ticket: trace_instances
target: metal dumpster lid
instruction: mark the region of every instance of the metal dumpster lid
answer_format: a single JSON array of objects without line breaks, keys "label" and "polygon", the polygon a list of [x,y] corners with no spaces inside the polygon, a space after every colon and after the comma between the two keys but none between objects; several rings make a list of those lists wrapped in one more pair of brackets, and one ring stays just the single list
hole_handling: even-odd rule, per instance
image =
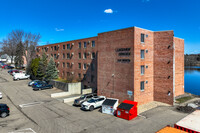
[{"label": "metal dumpster lid", "polygon": [[126,110],[129,110],[135,105],[126,103],[121,103],[118,107],[118,108]]},{"label": "metal dumpster lid", "polygon": [[102,105],[114,106],[114,104],[118,101],[115,99],[106,99],[103,103]]}]

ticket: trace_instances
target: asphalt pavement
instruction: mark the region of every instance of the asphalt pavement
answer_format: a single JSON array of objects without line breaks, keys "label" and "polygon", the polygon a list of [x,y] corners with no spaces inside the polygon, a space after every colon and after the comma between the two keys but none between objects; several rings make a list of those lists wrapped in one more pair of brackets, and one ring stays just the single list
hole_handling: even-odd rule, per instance
[{"label": "asphalt pavement", "polygon": [[52,93],[61,92],[62,91],[55,88],[46,90],[38,91],[33,91],[32,88],[27,85],[30,80],[13,81],[11,76],[6,72],[8,71],[4,70],[0,72],[0,90],[3,94],[3,99],[0,100],[0,103],[5,103],[9,106],[11,111],[9,116],[5,118],[0,118],[0,133],[6,133],[11,132],[15,133],[19,132],[40,133],[106,133],[153,133],[166,126],[167,125],[172,125],[187,115],[187,114],[176,111],[175,107],[167,106],[160,106],[145,112],[136,118],[130,121],[118,118],[117,117],[101,113],[98,108],[92,112],[88,111],[82,111],[79,107],[75,107],[70,104],[64,104],[59,100],[51,98],[50,95]]}]

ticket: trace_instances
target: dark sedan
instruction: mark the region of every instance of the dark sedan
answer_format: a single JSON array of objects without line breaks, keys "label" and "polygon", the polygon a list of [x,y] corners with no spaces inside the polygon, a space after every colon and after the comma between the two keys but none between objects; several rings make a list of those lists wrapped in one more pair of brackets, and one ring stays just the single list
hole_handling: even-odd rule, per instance
[{"label": "dark sedan", "polygon": [[33,90],[36,91],[40,90],[49,89],[53,88],[53,85],[45,83],[41,83],[43,84],[39,84],[32,86]]},{"label": "dark sedan", "polygon": [[9,115],[10,111],[9,107],[5,104],[0,104],[0,115],[3,119],[4,118]]},{"label": "dark sedan", "polygon": [[10,69],[14,69],[14,67],[12,66],[8,66],[5,68]]}]

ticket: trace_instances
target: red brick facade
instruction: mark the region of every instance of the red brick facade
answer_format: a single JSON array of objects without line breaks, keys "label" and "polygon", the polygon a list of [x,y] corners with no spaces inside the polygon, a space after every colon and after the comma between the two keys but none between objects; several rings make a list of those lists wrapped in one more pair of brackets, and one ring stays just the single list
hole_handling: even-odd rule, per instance
[{"label": "red brick facade", "polygon": [[[173,31],[167,31],[155,32],[135,27],[123,29],[114,31],[99,33],[97,37],[83,39],[48,45],[38,47],[38,55],[43,53],[42,52],[41,48],[50,47],[46,53],[50,56],[59,53],[58,60],[56,57],[54,61],[58,64],[59,76],[63,78],[67,78],[69,73],[74,75],[77,79],[81,73],[81,78],[83,78],[83,73],[87,75],[83,82],[86,88],[87,87],[97,88],[98,95],[104,95],[108,97],[118,98],[121,102],[126,99],[136,101],[141,105],[153,101],[158,101],[170,104],[173,104],[173,98],[184,93],[184,40],[176,38],[175,39]],[[68,53],[73,56],[69,59],[63,59],[62,56]],[[63,62],[73,65],[69,68],[62,66]],[[63,45],[66,45],[70,43],[71,49],[63,49]],[[50,49],[55,46],[59,46],[59,50]],[[87,53],[87,59],[83,59],[83,53]],[[91,60],[91,54],[95,52],[95,58]],[[83,64],[88,64],[86,70],[83,70]],[[83,49],[84,42],[87,42],[87,47]],[[92,41],[95,41],[95,47],[92,47]],[[83,43],[80,49],[79,47],[79,42]],[[93,64],[94,69],[92,72],[91,64]],[[79,53],[81,53],[81,60],[79,57]],[[81,63],[81,70],[79,67],[79,63]]]}]

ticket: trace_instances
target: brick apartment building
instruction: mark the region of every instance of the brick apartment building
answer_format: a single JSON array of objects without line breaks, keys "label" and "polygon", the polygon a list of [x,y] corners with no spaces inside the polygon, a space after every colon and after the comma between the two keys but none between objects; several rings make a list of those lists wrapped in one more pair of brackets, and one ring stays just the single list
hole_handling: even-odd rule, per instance
[{"label": "brick apartment building", "polygon": [[71,41],[41,46],[37,46],[37,55],[42,55],[42,51],[46,52],[48,56],[54,57],[56,63],[59,71],[59,77],[66,78],[73,75],[74,78],[81,78],[85,87],[97,88],[98,95],[103,95],[109,97],[117,98],[121,101],[126,99],[136,101],[141,105],[153,101],[158,101],[170,104],[173,104],[174,97],[175,97],[184,93],[184,40],[174,37],[174,31],[160,31],[156,32],[135,27],[123,29],[108,32],[100,33],[95,37]]}]

